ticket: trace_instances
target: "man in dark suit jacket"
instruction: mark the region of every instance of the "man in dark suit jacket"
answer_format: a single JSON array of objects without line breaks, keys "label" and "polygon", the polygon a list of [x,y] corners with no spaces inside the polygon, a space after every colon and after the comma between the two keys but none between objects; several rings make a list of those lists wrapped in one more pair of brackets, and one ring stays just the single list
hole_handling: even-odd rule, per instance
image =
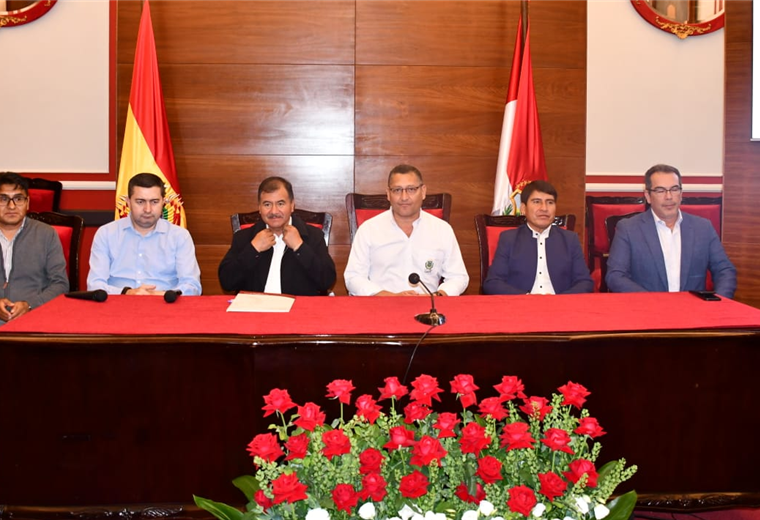
[{"label": "man in dark suit jacket", "polygon": [[736,270],[728,258],[717,234],[709,220],[679,211],[682,195],[681,174],[676,168],[666,165],[655,165],[645,173],[646,194],[651,210],[621,221],[617,225],[607,264],[606,282],[611,292],[671,292],[697,290],[704,290],[706,285],[706,272],[710,271],[716,293],[732,299],[736,288]]},{"label": "man in dark suit jacket", "polygon": [[554,187],[546,181],[534,181],[524,188],[521,195],[521,213],[526,216],[527,223],[515,229],[505,231],[501,233],[495,255],[482,288],[486,294],[555,294],[593,292],[593,284],[582,251],[578,237],[575,233],[552,225],[555,219],[557,193]]},{"label": "man in dark suit jacket", "polygon": [[295,295],[323,295],[328,293],[336,278],[336,271],[334,263],[328,252],[322,231],[305,223],[296,215],[292,214],[295,207],[292,184],[281,177],[271,177],[263,180],[258,189],[259,211],[261,220],[251,227],[238,231],[233,237],[232,245],[220,264],[218,274],[222,289],[229,291],[247,291],[290,294]]}]

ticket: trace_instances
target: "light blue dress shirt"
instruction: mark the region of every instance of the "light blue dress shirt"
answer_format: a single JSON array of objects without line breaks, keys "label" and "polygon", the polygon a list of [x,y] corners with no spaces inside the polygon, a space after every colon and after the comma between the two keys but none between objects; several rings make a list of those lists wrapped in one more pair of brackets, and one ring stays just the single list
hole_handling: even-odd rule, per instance
[{"label": "light blue dress shirt", "polygon": [[163,219],[159,219],[155,228],[145,236],[137,232],[132,225],[131,220],[128,216],[100,227],[96,233],[92,245],[90,259],[90,269],[87,280],[87,290],[103,289],[110,294],[120,294],[124,287],[136,288],[143,284],[155,285],[157,290],[180,290],[185,295],[201,295],[200,270],[196,259],[194,244],[188,231]]}]

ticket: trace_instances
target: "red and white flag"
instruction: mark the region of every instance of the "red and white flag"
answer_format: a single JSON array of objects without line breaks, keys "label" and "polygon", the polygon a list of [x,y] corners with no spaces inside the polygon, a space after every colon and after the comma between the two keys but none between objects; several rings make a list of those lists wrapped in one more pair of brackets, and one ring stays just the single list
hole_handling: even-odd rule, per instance
[{"label": "red and white flag", "polygon": [[121,218],[127,215],[128,181],[135,175],[141,173],[152,173],[163,179],[166,189],[166,198],[162,217],[175,224],[187,228],[183,203],[180,192],[159,74],[154,36],[148,0],[145,0],[139,27],[127,117],[116,192],[116,203],[115,218]]},{"label": "red and white flag", "polygon": [[521,41],[522,17],[518,23],[517,35],[501,136],[497,167],[492,215],[510,215],[519,214],[520,204],[520,194],[524,186],[534,180],[547,180],[547,173],[534,89],[530,49],[530,25],[528,21],[524,47]]}]

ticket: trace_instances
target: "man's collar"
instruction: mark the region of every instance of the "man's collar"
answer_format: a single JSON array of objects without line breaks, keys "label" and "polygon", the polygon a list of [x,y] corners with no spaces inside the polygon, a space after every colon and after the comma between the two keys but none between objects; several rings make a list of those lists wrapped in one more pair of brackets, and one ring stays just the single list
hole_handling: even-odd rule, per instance
[{"label": "man's collar", "polygon": [[540,232],[536,230],[527,222],[526,221],[526,225],[533,236],[537,235],[540,237],[541,236],[548,237],[551,231],[552,225],[548,226],[544,231]]}]

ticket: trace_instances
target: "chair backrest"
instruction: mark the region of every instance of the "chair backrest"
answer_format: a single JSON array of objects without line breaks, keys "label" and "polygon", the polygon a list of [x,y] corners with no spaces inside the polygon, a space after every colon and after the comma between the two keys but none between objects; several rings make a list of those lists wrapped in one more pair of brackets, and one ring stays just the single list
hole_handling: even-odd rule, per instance
[{"label": "chair backrest", "polygon": [[[385,194],[373,194],[369,195],[356,193],[350,193],[346,195],[346,206],[349,224],[350,238],[352,242],[358,227],[365,221],[385,211],[390,208],[390,203]],[[450,217],[452,201],[451,195],[447,193],[438,193],[436,194],[428,194],[423,201],[422,205],[422,209],[448,222],[450,221]]]},{"label": "chair backrest", "polygon": [[623,215],[631,213],[645,211],[645,200],[643,196],[635,197],[606,197],[586,196],[586,225],[588,252],[587,257],[590,269],[594,269],[595,259],[609,252],[610,244],[605,223],[607,218],[612,215]]},{"label": "chair backrest", "polygon": [[67,272],[69,279],[70,291],[74,291],[79,290],[79,254],[84,224],[84,219],[77,215],[72,215],[53,212],[36,212],[28,211],[27,217],[40,221],[52,226],[57,232],[63,248],[63,251],[67,266]]},{"label": "chair backrest", "polygon": [[62,189],[62,183],[58,181],[54,181],[38,178],[33,178],[29,180],[29,211],[40,212],[52,211],[53,212],[59,212]]},{"label": "chair backrest", "polygon": [[[475,224],[479,246],[480,268],[480,284],[481,290],[496,251],[500,234],[507,229],[512,229],[518,227],[523,224],[526,220],[525,216],[504,215],[496,216],[484,214],[475,215]],[[572,214],[555,216],[554,225],[574,232],[576,216]]]},{"label": "chair backrest", "polygon": [[[306,223],[322,230],[324,236],[325,244],[329,246],[329,240],[332,221],[331,214],[324,212],[314,212],[296,208],[292,213],[298,216]],[[260,219],[260,215],[258,211],[234,214],[230,216],[233,233],[238,231],[255,225]]]},{"label": "chair backrest", "polygon": [[681,203],[681,211],[699,216],[710,220],[718,235],[721,236],[722,222],[722,197],[683,197]]},{"label": "chair backrest", "polygon": [[614,237],[617,225],[620,221],[637,215],[642,213],[642,211],[637,211],[622,215],[609,215],[605,221],[605,227],[608,238],[609,244],[612,244]]}]

